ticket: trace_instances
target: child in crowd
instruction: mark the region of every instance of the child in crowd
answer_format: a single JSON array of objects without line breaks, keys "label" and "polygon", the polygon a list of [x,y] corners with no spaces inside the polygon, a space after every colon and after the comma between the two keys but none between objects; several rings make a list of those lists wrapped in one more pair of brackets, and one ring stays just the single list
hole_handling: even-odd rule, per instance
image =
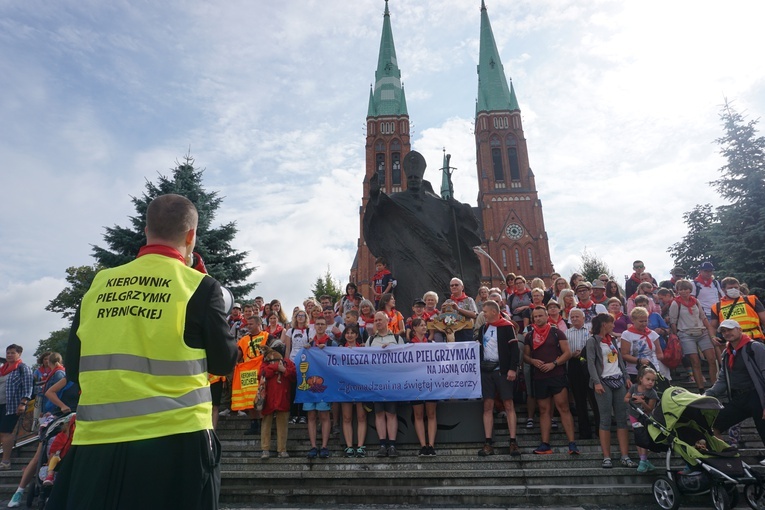
[{"label": "child in crowd", "polygon": [[279,459],[289,457],[287,450],[288,423],[290,411],[292,386],[296,380],[296,366],[290,359],[284,359],[279,352],[268,347],[263,347],[264,357],[261,373],[265,382],[265,399],[262,411],[261,440],[262,454],[260,459],[268,459],[270,455],[270,446],[272,422],[276,421],[277,435],[277,450]]},{"label": "child in crowd", "polygon": [[374,293],[375,307],[379,307],[379,303],[383,295],[391,292],[395,285],[395,280],[389,269],[387,260],[383,257],[378,257],[375,261],[375,266],[376,272],[373,276]]},{"label": "child in crowd", "polygon": [[[365,441],[367,429],[367,415],[363,402],[342,402],[342,421],[343,435],[346,443],[346,447],[344,453],[346,457],[356,457],[361,458],[366,457],[366,450]],[[352,324],[347,326],[342,335],[341,340],[341,345],[353,349],[363,347],[360,330],[357,324]],[[357,420],[357,447],[353,449],[353,411],[355,407]]]},{"label": "child in crowd", "polygon": [[416,299],[412,306],[412,314],[405,322],[407,339],[411,339],[413,332],[413,320],[419,318],[425,319],[424,314],[425,308],[425,304],[424,300],[420,299]]},{"label": "child in crowd", "polygon": [[[637,384],[632,385],[628,390],[625,396],[624,401],[629,404],[631,402],[635,405],[640,407],[645,414],[650,414],[653,410],[655,405],[658,400],[658,395],[654,388],[657,375],[656,371],[649,367],[643,367],[638,376]],[[647,460],[647,451],[645,448],[637,447],[638,452],[640,459],[637,470],[639,473],[643,473],[655,470],[655,466],[651,462]],[[643,426],[638,420],[638,413],[632,406],[628,406],[629,417],[633,430]]]}]

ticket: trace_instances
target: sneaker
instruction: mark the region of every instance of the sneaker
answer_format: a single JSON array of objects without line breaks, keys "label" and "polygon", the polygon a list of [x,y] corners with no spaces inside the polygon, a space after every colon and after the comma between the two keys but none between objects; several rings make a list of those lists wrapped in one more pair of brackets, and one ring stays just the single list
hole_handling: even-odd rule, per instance
[{"label": "sneaker", "polygon": [[551,429],[553,430],[557,430],[559,425],[558,426],[558,422],[554,417],[551,421]]},{"label": "sneaker", "polygon": [[318,455],[319,451],[316,447],[312,447],[307,454],[307,458],[311,459],[315,459]]},{"label": "sneaker", "polygon": [[647,461],[645,460],[640,460],[637,468],[637,472],[640,473],[645,473],[648,471],[647,464],[646,466]]},{"label": "sneaker", "polygon": [[388,455],[388,448],[385,446],[381,445],[376,455],[376,457],[387,457]]},{"label": "sneaker", "polygon": [[227,417],[231,414],[231,410],[230,409],[226,409],[220,412],[219,411],[219,416],[222,417]]},{"label": "sneaker", "polygon": [[298,416],[294,416],[290,418],[289,423],[292,424],[297,424],[298,422]]},{"label": "sneaker", "polygon": [[549,444],[545,443],[541,443],[533,452],[535,454],[543,455],[552,454],[553,452]]},{"label": "sneaker", "polygon": [[359,458],[365,458],[367,455],[365,446],[359,446],[356,450],[356,457]]},{"label": "sneaker", "polygon": [[388,448],[388,457],[398,457],[399,454],[395,445],[390,445]]},{"label": "sneaker", "polygon": [[527,419],[526,426],[527,429],[532,429],[534,426],[534,421],[532,418],[528,418],[530,419]]},{"label": "sneaker", "polygon": [[287,451],[283,451],[278,453],[278,458],[289,458],[289,455]]},{"label": "sneaker", "polygon": [[428,447],[426,446],[422,446],[419,451],[418,456],[427,456],[428,454]]},{"label": "sneaker", "polygon": [[639,465],[633,461],[628,457],[623,457],[625,458],[621,458],[620,463],[623,467],[631,468],[635,468]]},{"label": "sneaker", "polygon": [[7,506],[10,508],[20,507],[22,499],[24,494],[23,492],[17,490],[13,495]]},{"label": "sneaker", "polygon": [[348,447],[344,450],[344,454],[346,458],[356,457],[355,456],[356,452],[354,448],[352,447]]},{"label": "sneaker", "polygon": [[495,454],[494,449],[492,445],[487,443],[485,443],[483,447],[478,453],[479,456],[490,456]]},{"label": "sneaker", "polygon": [[271,458],[269,457],[271,456],[269,451],[268,450],[264,450],[263,452],[262,450],[261,459],[263,460]]},{"label": "sneaker", "polygon": [[319,452],[319,458],[324,459],[329,458],[330,456],[330,452],[327,447],[322,447],[320,451]]},{"label": "sneaker", "polygon": [[427,451],[426,455],[429,456],[437,456],[435,448],[431,445],[432,446],[427,446],[428,451]]},{"label": "sneaker", "polygon": [[641,462],[644,462],[648,472],[651,472],[656,470],[656,467],[648,460],[647,460]]},{"label": "sneaker", "polygon": [[300,416],[298,422],[300,424],[307,424],[307,417],[305,416]]},{"label": "sneaker", "polygon": [[514,457],[520,456],[521,452],[517,443],[517,442],[514,441],[509,444],[509,454]]},{"label": "sneaker", "polygon": [[237,414],[237,416],[242,417],[246,417],[248,416],[246,412],[242,411],[238,411]]},{"label": "sneaker", "polygon": [[569,445],[569,449],[568,451],[569,455],[577,455],[581,454],[575,442],[570,442]]},{"label": "sneaker", "polygon": [[0,462],[0,471],[6,471],[11,470],[11,463],[9,462]]},{"label": "sneaker", "polygon": [[602,468],[607,469],[609,469],[613,467],[612,459],[610,458],[604,458],[602,462]]}]

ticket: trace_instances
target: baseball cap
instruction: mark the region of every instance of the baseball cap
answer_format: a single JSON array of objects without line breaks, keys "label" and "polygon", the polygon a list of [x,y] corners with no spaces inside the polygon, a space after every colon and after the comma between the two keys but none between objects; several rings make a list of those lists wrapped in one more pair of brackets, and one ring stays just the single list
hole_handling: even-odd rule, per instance
[{"label": "baseball cap", "polygon": [[736,321],[732,319],[726,319],[719,325],[718,330],[719,331],[723,329],[727,329],[731,330],[736,328],[741,329],[741,328],[740,324]]},{"label": "baseball cap", "polygon": [[704,261],[698,268],[698,270],[703,271],[713,271],[715,270],[714,265],[710,262],[708,261]]},{"label": "baseball cap", "polygon": [[243,306],[239,303],[234,303],[233,307],[231,308],[237,308],[241,309],[242,307]]}]

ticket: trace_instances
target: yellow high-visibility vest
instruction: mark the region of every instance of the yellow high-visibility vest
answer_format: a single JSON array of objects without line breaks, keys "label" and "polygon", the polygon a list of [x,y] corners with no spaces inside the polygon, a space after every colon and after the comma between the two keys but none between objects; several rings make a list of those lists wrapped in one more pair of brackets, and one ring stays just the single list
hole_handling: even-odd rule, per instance
[{"label": "yellow high-visibility vest", "polygon": [[206,276],[186,266],[180,260],[157,254],[146,254],[123,266],[101,271],[97,274],[90,289],[83,298],[77,334],[81,342],[79,381],[82,391],[78,408],[77,427],[73,440],[74,445],[100,444],[140,440],[211,429],[211,399],[206,368],[206,350],[187,347],[183,339],[188,301]]}]

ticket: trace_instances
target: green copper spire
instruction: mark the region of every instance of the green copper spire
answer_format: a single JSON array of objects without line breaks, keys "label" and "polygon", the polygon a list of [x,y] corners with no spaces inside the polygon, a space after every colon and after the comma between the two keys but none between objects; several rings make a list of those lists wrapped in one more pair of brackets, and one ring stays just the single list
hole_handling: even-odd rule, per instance
[{"label": "green copper spire", "polygon": [[509,87],[493,34],[484,0],[481,1],[481,9],[480,45],[478,71],[479,78],[478,85],[478,95],[476,107],[476,113],[484,111],[520,110],[512,83]]},{"label": "green copper spire", "polygon": [[385,3],[384,20],[377,69],[375,73],[375,82],[370,97],[368,112],[368,116],[374,117],[379,116],[391,116],[408,115],[404,91],[401,81],[401,74],[397,61],[390,20],[390,13],[388,7],[388,0]]}]

